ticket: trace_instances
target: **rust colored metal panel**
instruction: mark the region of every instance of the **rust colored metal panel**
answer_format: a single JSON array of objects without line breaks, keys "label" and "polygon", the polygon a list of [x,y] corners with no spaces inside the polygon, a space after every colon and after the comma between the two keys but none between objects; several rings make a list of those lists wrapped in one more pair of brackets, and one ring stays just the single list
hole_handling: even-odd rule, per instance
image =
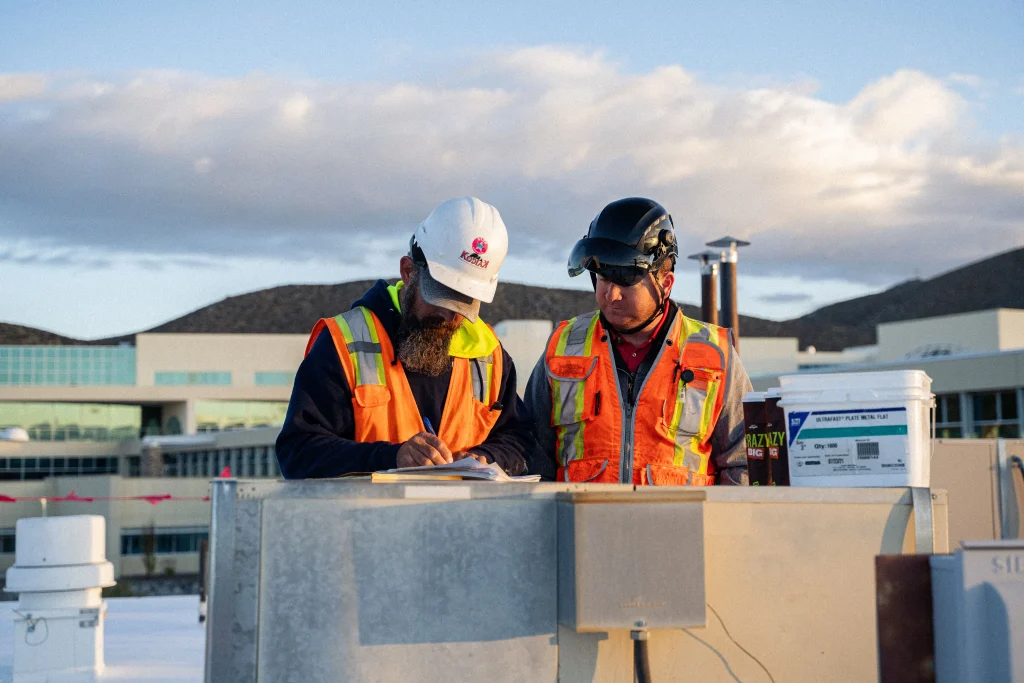
[{"label": "rust colored metal panel", "polygon": [[935,661],[930,564],[928,555],[880,555],[875,558],[876,580],[876,596],[880,683],[935,683]]}]

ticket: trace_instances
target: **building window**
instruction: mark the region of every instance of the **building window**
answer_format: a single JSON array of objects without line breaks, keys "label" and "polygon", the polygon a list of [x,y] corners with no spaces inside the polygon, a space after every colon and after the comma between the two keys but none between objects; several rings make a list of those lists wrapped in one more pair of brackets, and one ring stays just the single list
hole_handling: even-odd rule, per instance
[{"label": "building window", "polygon": [[141,422],[141,408],[137,406],[82,403],[30,402],[0,402],[0,429],[15,426],[25,427],[31,440],[50,441],[75,441],[86,440],[101,441],[137,438]]},{"label": "building window", "polygon": [[266,426],[282,426],[288,406],[288,402],[236,401],[216,401],[200,400],[195,402],[195,410],[198,432],[212,432]]},{"label": "building window", "polygon": [[132,386],[136,384],[136,348],[127,346],[0,346],[0,386]]},{"label": "building window", "polygon": [[963,438],[963,429],[960,411],[960,394],[946,394],[936,396],[935,425],[937,438]]},{"label": "building window", "polygon": [[[208,529],[204,527],[192,527],[172,528],[159,528],[155,530],[155,554],[174,554],[198,552],[201,541],[208,540]],[[121,536],[121,556],[143,555],[143,539],[146,529],[123,529]]]},{"label": "building window", "polygon": [[290,386],[294,383],[295,371],[282,371],[280,372],[256,372],[254,375],[254,384],[258,386]]},{"label": "building window", "polygon": [[226,386],[231,384],[231,372],[155,372],[154,383],[159,386],[206,385]]},{"label": "building window", "polygon": [[177,416],[172,416],[167,420],[166,433],[168,435],[179,435],[183,433],[181,422]]},{"label": "building window", "polygon": [[163,477],[178,477],[179,455],[177,454],[165,453],[162,455],[163,465]]},{"label": "building window", "polygon": [[141,456],[128,456],[128,477],[141,477]]},{"label": "building window", "polygon": [[1001,391],[973,393],[972,399],[974,430],[974,436],[981,438],[1018,438],[1021,434],[1017,405],[1017,390],[1005,390]]},{"label": "building window", "polygon": [[16,537],[14,529],[2,529],[0,532],[0,553],[7,554],[12,554],[16,552],[15,541]]}]

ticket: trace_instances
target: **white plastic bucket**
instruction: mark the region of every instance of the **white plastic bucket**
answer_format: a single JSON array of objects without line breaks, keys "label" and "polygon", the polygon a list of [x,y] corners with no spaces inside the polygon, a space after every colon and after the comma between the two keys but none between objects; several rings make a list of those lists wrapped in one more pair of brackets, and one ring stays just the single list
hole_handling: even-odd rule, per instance
[{"label": "white plastic bucket", "polygon": [[930,478],[931,414],[934,403],[930,378],[920,369],[880,372],[788,375],[780,377],[781,399],[779,403],[785,409],[791,485],[810,487],[928,487]]}]

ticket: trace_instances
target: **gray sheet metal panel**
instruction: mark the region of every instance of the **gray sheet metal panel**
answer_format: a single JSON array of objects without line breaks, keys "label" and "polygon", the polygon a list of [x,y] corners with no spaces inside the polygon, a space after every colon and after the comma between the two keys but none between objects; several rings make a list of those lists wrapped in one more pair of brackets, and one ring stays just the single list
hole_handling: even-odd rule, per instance
[{"label": "gray sheet metal panel", "polygon": [[232,635],[232,647],[229,653],[232,665],[230,678],[218,679],[231,683],[254,683],[257,679],[256,665],[257,659],[257,639],[259,611],[259,583],[261,535],[261,501],[240,499],[236,503],[233,591],[234,597],[233,617],[231,625]]},{"label": "gray sheet metal panel", "polygon": [[206,627],[206,642],[205,683],[213,683],[230,680],[231,658],[226,654],[231,651],[233,638],[232,628],[234,608],[234,578],[236,481],[215,479],[211,486],[211,518],[209,552],[210,556],[208,583],[209,594]]},{"label": "gray sheet metal panel", "polygon": [[205,679],[207,683],[256,683],[256,639],[258,627],[258,580],[260,545],[260,500],[239,500],[241,487],[236,480],[214,480],[213,484],[210,544],[211,561],[210,566]]},{"label": "gray sheet metal panel", "polygon": [[554,681],[557,673],[556,616],[556,501],[532,498],[475,499],[477,490],[497,493],[502,487],[473,487],[474,499],[418,502],[399,500],[405,486],[361,485],[356,496],[317,496],[325,488],[296,486],[300,500],[292,500],[279,490],[263,503],[263,551],[260,575],[261,597],[258,667],[260,681],[308,683],[350,681]]},{"label": "gray sheet metal panel", "polygon": [[1020,537],[1020,530],[1019,526],[1020,512],[1014,477],[1022,476],[1019,470],[1010,460],[1007,451],[1007,445],[1004,439],[997,439],[997,463],[1000,485],[999,490],[1001,534],[1001,539],[1016,539]]}]

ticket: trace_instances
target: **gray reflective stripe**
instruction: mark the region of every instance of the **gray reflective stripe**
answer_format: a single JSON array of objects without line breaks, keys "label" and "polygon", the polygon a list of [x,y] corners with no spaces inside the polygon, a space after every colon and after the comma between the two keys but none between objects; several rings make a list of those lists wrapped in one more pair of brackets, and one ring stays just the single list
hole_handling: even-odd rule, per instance
[{"label": "gray reflective stripe", "polygon": [[675,437],[676,444],[684,450],[683,465],[690,469],[692,475],[699,472],[702,460],[700,456],[692,450],[692,438],[696,436],[699,430],[700,420],[707,393],[688,386],[681,382],[680,400],[684,401],[683,410]]},{"label": "gray reflective stripe", "polygon": [[347,344],[347,348],[350,353],[359,353],[382,354],[381,344],[377,343],[361,341],[355,341]]},{"label": "gray reflective stripe", "polygon": [[597,312],[595,311],[588,314],[578,316],[572,324],[569,330],[564,352],[564,356],[580,356],[584,355],[585,345],[587,339],[587,335],[592,321]]},{"label": "gray reflective stripe", "polygon": [[491,356],[477,358],[471,359],[471,372],[474,397],[482,403],[487,403],[489,399],[490,386],[487,380],[488,374],[488,365],[492,364],[493,360]]},{"label": "gray reflective stripe", "polygon": [[[582,444],[577,443],[582,424],[580,414],[583,406],[577,406],[577,402],[585,400],[586,378],[569,380],[565,379],[557,379],[552,383],[557,385],[560,400],[559,431],[562,447],[559,454],[563,465],[582,456]],[[562,356],[583,356],[590,326],[597,311],[577,317],[570,323]],[[596,364],[596,357],[590,368],[591,373]]]},{"label": "gray reflective stripe", "polygon": [[[687,443],[684,447],[684,452],[683,465],[689,468],[690,472],[691,482],[693,476],[699,473],[701,462],[701,457],[692,451],[690,439],[686,439]],[[677,434],[677,439],[679,438]]]},{"label": "gray reflective stripe", "polygon": [[653,478],[651,465],[649,462],[646,467],[647,475],[647,483],[652,486],[656,485]]},{"label": "gray reflective stripe", "polygon": [[378,372],[378,362],[383,363],[383,359],[381,355],[380,344],[374,341],[365,316],[360,308],[353,308],[341,315],[350,328],[353,339],[348,345],[350,352],[354,352],[359,366],[359,385],[377,385],[381,384]]},{"label": "gray reflective stripe", "polygon": [[577,397],[586,395],[580,393],[585,388],[585,382],[577,381],[559,380],[557,384],[560,397],[561,413],[559,417],[562,449],[561,454],[563,465],[570,461],[582,457],[582,453],[578,452],[577,445],[577,436],[581,426],[576,413],[576,405]]}]

